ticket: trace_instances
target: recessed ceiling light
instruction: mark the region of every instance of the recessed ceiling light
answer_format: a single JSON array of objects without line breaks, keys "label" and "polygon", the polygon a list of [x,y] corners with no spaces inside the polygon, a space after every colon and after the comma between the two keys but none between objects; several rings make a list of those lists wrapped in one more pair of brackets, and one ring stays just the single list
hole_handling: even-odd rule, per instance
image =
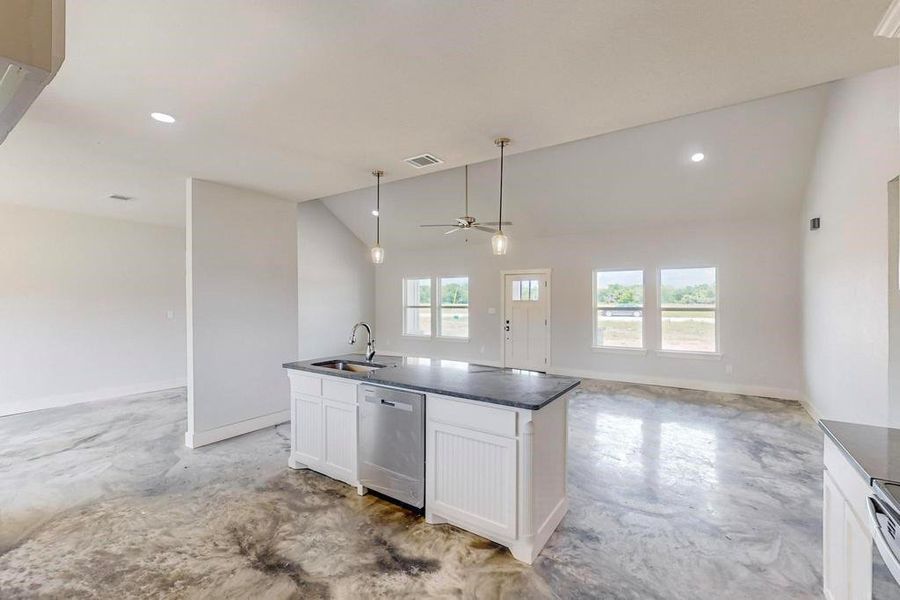
[{"label": "recessed ceiling light", "polygon": [[692,162],[699,162],[703,161],[705,157],[704,153],[700,152],[696,152],[698,153],[694,153],[691,157]]},{"label": "recessed ceiling light", "polygon": [[175,118],[169,114],[158,112],[152,112],[150,116],[155,120],[163,123],[170,124],[175,122]]},{"label": "recessed ceiling light", "polygon": [[377,217],[380,214],[378,210],[372,210],[371,212],[372,216],[373,216]]}]

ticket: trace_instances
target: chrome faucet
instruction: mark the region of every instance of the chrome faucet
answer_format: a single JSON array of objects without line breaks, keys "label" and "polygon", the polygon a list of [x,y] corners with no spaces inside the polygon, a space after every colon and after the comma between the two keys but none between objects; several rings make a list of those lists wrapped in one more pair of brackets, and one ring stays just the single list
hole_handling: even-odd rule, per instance
[{"label": "chrome faucet", "polygon": [[371,327],[366,322],[360,322],[354,325],[349,341],[352,346],[356,341],[356,332],[359,327],[364,327],[367,333],[367,339],[365,356],[366,362],[371,362],[375,355],[375,341],[372,337]]}]

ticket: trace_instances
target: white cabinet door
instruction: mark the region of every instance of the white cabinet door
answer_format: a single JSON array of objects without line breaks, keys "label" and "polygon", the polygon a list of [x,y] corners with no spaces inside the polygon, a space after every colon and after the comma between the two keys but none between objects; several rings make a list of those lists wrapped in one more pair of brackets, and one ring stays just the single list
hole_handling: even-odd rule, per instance
[{"label": "white cabinet door", "polygon": [[512,540],[516,538],[517,500],[516,496],[517,440],[437,422],[429,421],[427,431],[426,467],[427,501],[431,511],[453,523],[476,532]]},{"label": "white cabinet door", "polygon": [[325,399],[323,403],[323,412],[324,452],[322,469],[325,473],[352,485],[357,482],[356,467],[357,439],[357,407],[355,403],[351,404]]},{"label": "white cabinet door", "polygon": [[827,600],[867,600],[871,598],[872,582],[872,540],[868,527],[860,520],[849,504],[827,469],[823,477],[823,590]]},{"label": "white cabinet door", "polygon": [[323,461],[323,437],[322,433],[323,413],[323,400],[317,397],[298,394],[293,397],[295,405],[293,413],[297,423],[293,427],[295,438],[293,442],[294,453],[299,460],[311,468],[320,469]]},{"label": "white cabinet door", "polygon": [[826,469],[823,473],[823,590],[827,600],[847,600],[847,581],[846,556],[844,540],[845,530],[845,501],[829,473]]},{"label": "white cabinet door", "polygon": [[858,599],[869,600],[872,596],[872,542],[868,528],[863,525],[849,506],[845,504],[844,513],[844,523],[846,558],[847,593],[849,598],[854,600]]}]

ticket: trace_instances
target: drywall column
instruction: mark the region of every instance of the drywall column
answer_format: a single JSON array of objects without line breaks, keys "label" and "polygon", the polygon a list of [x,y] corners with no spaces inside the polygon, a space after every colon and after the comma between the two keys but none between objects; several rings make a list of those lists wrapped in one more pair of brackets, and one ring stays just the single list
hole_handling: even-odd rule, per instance
[{"label": "drywall column", "polygon": [[[900,161],[900,138],[897,115],[898,68],[891,67],[833,83],[805,201],[803,228],[804,282],[803,305],[805,392],[814,411],[822,418],[898,427],[888,409],[888,283],[887,279],[888,257],[886,183],[896,177]],[[821,230],[807,231],[808,218],[821,217]]]},{"label": "drywall column", "polygon": [[297,304],[297,236],[295,203],[239,188],[190,178],[187,183],[187,208],[186,227],[188,426],[185,444],[193,448],[289,420],[289,386],[280,364],[296,358],[298,325]]}]

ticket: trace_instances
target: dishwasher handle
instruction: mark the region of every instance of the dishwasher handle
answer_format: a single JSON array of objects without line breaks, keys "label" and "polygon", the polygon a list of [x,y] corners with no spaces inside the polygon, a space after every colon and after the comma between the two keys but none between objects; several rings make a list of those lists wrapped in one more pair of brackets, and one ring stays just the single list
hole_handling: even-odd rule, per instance
[{"label": "dishwasher handle", "polygon": [[367,391],[365,401],[371,403],[408,412],[412,412],[413,408],[411,404],[389,400],[371,395]]}]

